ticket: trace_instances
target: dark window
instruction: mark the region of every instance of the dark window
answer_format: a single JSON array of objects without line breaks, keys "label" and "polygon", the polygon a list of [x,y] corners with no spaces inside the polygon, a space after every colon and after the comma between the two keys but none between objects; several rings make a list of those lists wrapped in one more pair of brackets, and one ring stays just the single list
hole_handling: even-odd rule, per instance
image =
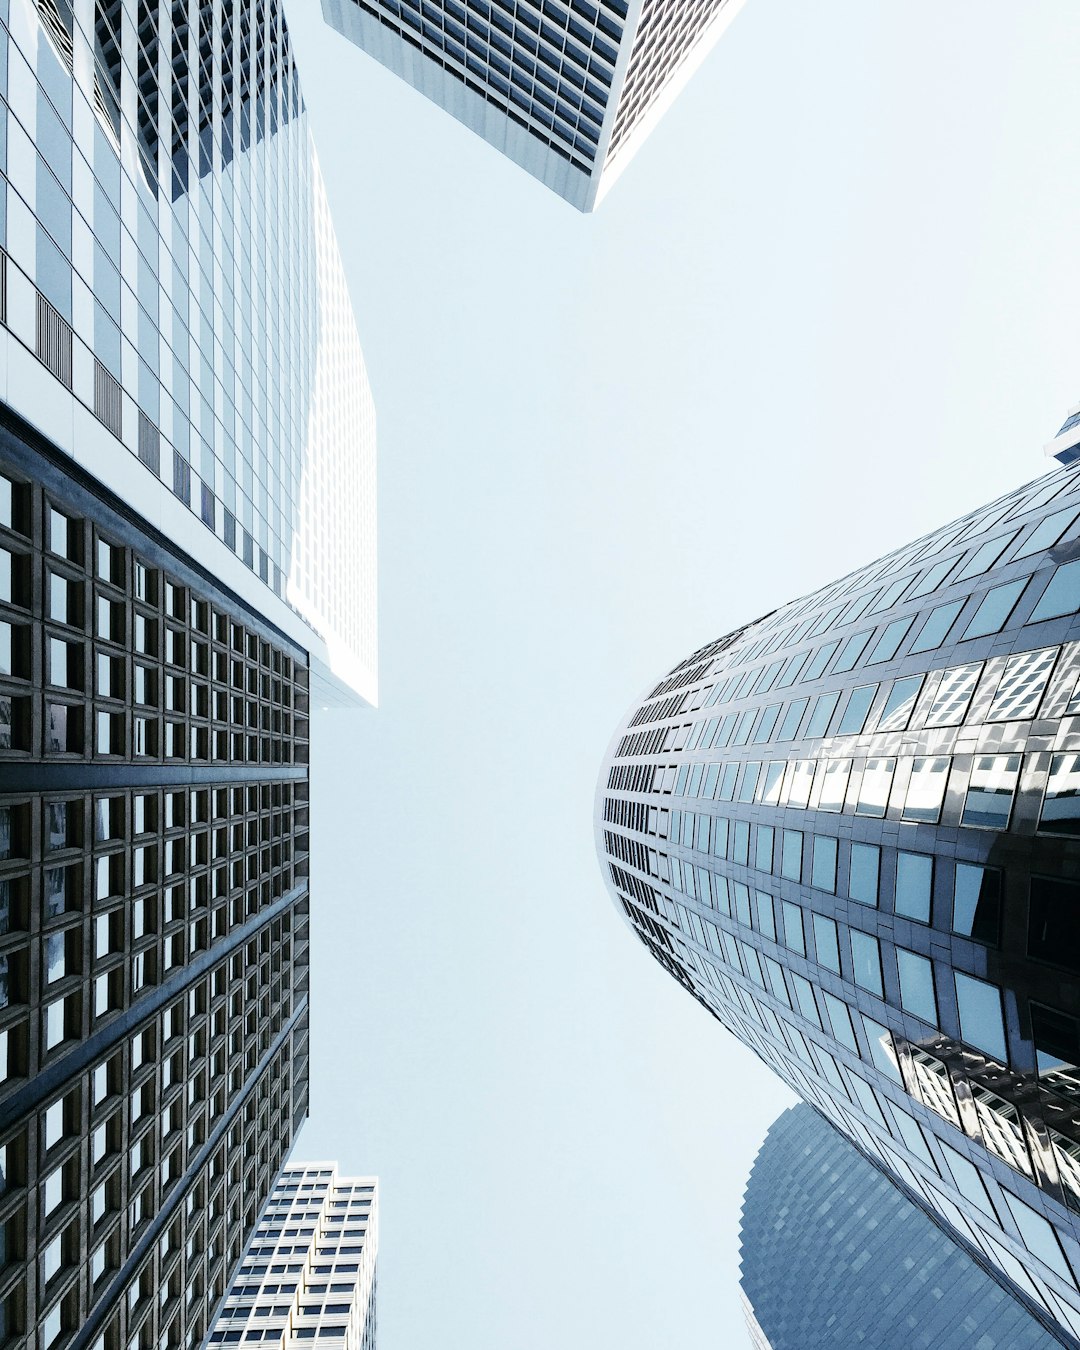
[{"label": "dark window", "polygon": [[1080,974],[1080,884],[1032,876],[1030,884],[1028,951],[1030,955]]}]

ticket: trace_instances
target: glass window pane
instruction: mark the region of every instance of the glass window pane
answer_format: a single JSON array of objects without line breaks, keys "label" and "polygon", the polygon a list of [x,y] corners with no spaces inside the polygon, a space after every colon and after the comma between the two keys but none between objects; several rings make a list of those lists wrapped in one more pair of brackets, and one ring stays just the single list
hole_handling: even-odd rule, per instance
[{"label": "glass window pane", "polygon": [[975,756],[961,820],[962,825],[1007,830],[1020,771],[1020,754]]},{"label": "glass window pane", "polygon": [[934,823],[939,819],[951,762],[948,756],[919,757],[913,761],[912,770],[902,814],[903,820]]},{"label": "glass window pane", "polygon": [[987,541],[980,546],[956,575],[955,580],[959,581],[983,574],[995,564],[1007,547],[1017,536],[1015,532]]},{"label": "glass window pane", "polygon": [[862,1019],[872,1062],[878,1070],[899,1083],[902,1082],[892,1036],[888,1029],[862,1013]]},{"label": "glass window pane", "polygon": [[966,640],[999,632],[1009,618],[1030,578],[1025,578],[994,588],[987,592],[964,632],[961,640]]},{"label": "glass window pane", "polygon": [[856,688],[852,691],[837,731],[836,735],[858,734],[863,730],[869,710],[879,686],[875,684]]},{"label": "glass window pane", "polygon": [[839,691],[820,695],[816,700],[803,735],[808,738],[823,736],[826,732],[833,713],[839,699]]},{"label": "glass window pane", "polygon": [[[1030,885],[1028,948],[1029,954],[1080,975],[1080,883],[1032,876]],[[1073,1061],[1074,1065],[1080,1065],[1079,1059]]]},{"label": "glass window pane", "polygon": [[857,814],[884,818],[896,763],[895,758],[868,758],[863,773],[856,810]]},{"label": "glass window pane", "polygon": [[1077,518],[1078,512],[1074,504],[1043,519],[1027,539],[1023,541],[1013,556],[1013,561],[1047,549],[1055,545]]},{"label": "glass window pane", "polygon": [[956,970],[954,975],[962,1039],[1003,1063],[1007,1062],[1006,1041],[1000,989],[995,985],[975,978]]},{"label": "glass window pane", "polygon": [[1061,648],[1051,647],[1014,655],[1008,660],[988,715],[988,720],[999,721],[1034,717]]},{"label": "glass window pane", "polygon": [[857,1053],[858,1047],[847,1004],[826,991],[822,991],[827,1012],[834,1036],[843,1045]]},{"label": "glass window pane", "polygon": [[813,840],[811,884],[816,888],[835,893],[836,881],[837,851],[837,839],[826,836],[814,836]]},{"label": "glass window pane", "polygon": [[871,630],[862,633],[851,635],[845,642],[833,670],[838,673],[851,670],[858,662],[872,635]]},{"label": "glass window pane", "polygon": [[880,997],[883,993],[879,946],[877,938],[858,929],[851,929],[850,936],[855,983]]},{"label": "glass window pane", "polygon": [[878,905],[880,848],[876,845],[855,842],[851,844],[848,893],[851,898],[861,903],[873,906]]},{"label": "glass window pane", "polygon": [[757,826],[754,862],[756,870],[767,872],[772,872],[772,867],[774,840],[774,830],[772,826]]},{"label": "glass window pane", "polygon": [[806,955],[802,916],[802,911],[800,907],[788,901],[782,901],[782,912],[785,944],[802,955]]},{"label": "glass window pane", "polygon": [[960,599],[940,606],[931,611],[911,647],[911,653],[917,653],[937,649],[943,642],[964,604],[964,600]]},{"label": "glass window pane", "polygon": [[952,931],[993,945],[998,942],[1001,898],[1001,875],[997,870],[985,868],[979,865],[956,862]]},{"label": "glass window pane", "polygon": [[957,559],[951,558],[940,561],[932,566],[918,581],[910,593],[909,600],[929,594],[939,588],[944,579],[955,565]]},{"label": "glass window pane", "polygon": [[1058,568],[1044,593],[1037,604],[1028,622],[1030,623],[1074,613],[1080,608],[1080,558]]},{"label": "glass window pane", "polygon": [[778,805],[780,798],[780,791],[786,765],[783,761],[769,762],[766,772],[761,797],[762,802],[767,805]]},{"label": "glass window pane", "polygon": [[836,922],[829,917],[815,912],[812,916],[812,922],[817,959],[819,963],[837,974],[841,972]]},{"label": "glass window pane", "polygon": [[923,683],[923,676],[916,675],[896,680],[893,685],[879,719],[877,730],[882,731],[901,730],[906,729]]},{"label": "glass window pane", "polygon": [[811,985],[804,977],[795,972],[789,972],[789,978],[794,989],[799,1010],[806,1019],[816,1026],[821,1027],[821,1020],[818,1012]]},{"label": "glass window pane", "polygon": [[1044,832],[1080,836],[1080,751],[1053,755],[1038,828]]},{"label": "glass window pane", "polygon": [[767,893],[760,891],[755,891],[755,897],[759,931],[772,940],[776,940],[776,934],[773,909],[773,897]]},{"label": "glass window pane", "polygon": [[839,641],[834,641],[818,649],[814,654],[802,677],[802,681],[812,681],[820,676],[839,645]]},{"label": "glass window pane", "polygon": [[812,760],[801,760],[792,762],[787,778],[787,791],[786,798],[788,806],[805,809],[808,804],[816,766],[816,762]]},{"label": "glass window pane", "polygon": [[803,835],[801,831],[784,830],[782,841],[782,855],[781,872],[783,877],[797,881],[801,881],[801,868]]},{"label": "glass window pane", "polygon": [[851,760],[825,761],[823,778],[817,810],[836,814],[842,812],[851,770]]},{"label": "glass window pane", "polygon": [[788,708],[776,739],[781,742],[794,740],[808,702],[808,698],[802,698],[794,701]]},{"label": "glass window pane", "polygon": [[768,742],[772,736],[779,716],[781,705],[775,704],[764,709],[760,720],[755,729],[752,741],[757,744]]},{"label": "glass window pane", "polygon": [[868,665],[890,660],[894,657],[913,621],[913,615],[905,618],[895,620],[887,626],[874,645],[867,660]]},{"label": "glass window pane", "polygon": [[932,963],[926,957],[898,947],[896,951],[902,1007],[932,1025],[937,1025],[937,1012],[934,988]]},{"label": "glass window pane", "polygon": [[958,725],[964,720],[982,670],[982,663],[974,663],[969,665],[951,668],[944,672],[926,722],[927,727]]},{"label": "glass window pane", "polygon": [[925,923],[930,923],[930,914],[933,861],[931,856],[898,851],[895,899],[895,912]]}]

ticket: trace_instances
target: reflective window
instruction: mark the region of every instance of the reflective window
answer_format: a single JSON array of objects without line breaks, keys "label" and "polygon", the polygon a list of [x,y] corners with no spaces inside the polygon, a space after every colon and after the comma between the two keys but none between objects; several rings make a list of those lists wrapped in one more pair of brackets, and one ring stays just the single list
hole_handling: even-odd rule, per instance
[{"label": "reflective window", "polygon": [[801,907],[788,901],[782,901],[782,914],[785,944],[789,947],[802,955],[806,956],[805,939]]},{"label": "reflective window", "polygon": [[913,654],[937,649],[943,642],[964,604],[964,600],[960,599],[940,606],[930,611],[910,650]]},{"label": "reflective window", "polygon": [[948,558],[935,564],[919,579],[909,595],[909,600],[927,595],[939,588],[945,578],[955,565],[956,558]]},{"label": "reflective window", "polygon": [[760,720],[755,729],[752,739],[754,743],[764,743],[769,741],[776,726],[781,706],[779,703],[764,709]]},{"label": "reflective window", "polygon": [[1045,832],[1070,835],[1080,835],[1080,751],[1053,755],[1038,828]]},{"label": "reflective window", "polygon": [[895,911],[900,914],[926,923],[930,922],[933,867],[933,856],[898,851],[895,899]]},{"label": "reflective window", "polygon": [[893,659],[903,639],[910,628],[913,621],[913,615],[905,618],[895,620],[887,626],[874,645],[867,660],[867,664],[873,664]]},{"label": "reflective window", "polygon": [[838,691],[821,695],[816,698],[803,735],[808,738],[823,736],[826,732],[830,721],[840,696]]},{"label": "reflective window", "polygon": [[879,945],[876,937],[857,929],[851,929],[850,934],[854,979],[858,985],[879,996],[883,996],[883,991]]},{"label": "reflective window", "polygon": [[834,641],[818,649],[814,654],[802,677],[802,681],[811,681],[819,677],[823,672],[829,661],[839,646],[839,641]]},{"label": "reflective window", "polygon": [[772,826],[761,825],[757,827],[755,843],[755,850],[754,865],[757,871],[772,872],[772,867],[774,840],[774,830]]},{"label": "reflective window", "polygon": [[879,686],[874,684],[856,688],[852,690],[846,707],[837,730],[837,735],[857,734],[862,731],[870,708]]},{"label": "reflective window", "polygon": [[882,731],[904,730],[908,724],[923,683],[922,674],[895,680],[879,719],[877,730]]},{"label": "reflective window", "polygon": [[787,778],[786,798],[788,805],[804,810],[808,804],[816,766],[814,760],[801,760],[792,762]]},{"label": "reflective window", "polygon": [[896,760],[891,758],[872,758],[867,760],[863,773],[856,810],[857,814],[882,818],[885,814],[895,768]]},{"label": "reflective window", "polygon": [[790,741],[795,738],[804,713],[809,701],[807,698],[800,698],[789,705],[776,738],[779,742]]},{"label": "reflective window", "polygon": [[879,878],[880,850],[877,845],[853,842],[850,851],[849,879],[848,892],[851,898],[863,904],[877,906],[879,893]]},{"label": "reflective window", "polygon": [[946,787],[950,765],[950,760],[948,756],[914,758],[901,818],[908,821],[935,823],[939,817]]},{"label": "reflective window", "polygon": [[962,1039],[1003,1063],[1007,1062],[1006,1041],[1000,989],[995,985],[955,970],[954,977]]},{"label": "reflective window", "polygon": [[760,932],[772,940],[776,941],[776,934],[773,909],[773,897],[767,893],[760,891],[755,891],[755,904],[758,922],[757,926]]},{"label": "reflective window", "polygon": [[1074,613],[1080,608],[1080,558],[1058,568],[1027,622],[1031,623]]},{"label": "reflective window", "polygon": [[803,835],[801,831],[784,830],[782,838],[782,850],[781,875],[787,879],[801,881]]},{"label": "reflective window", "polygon": [[959,725],[965,718],[982,670],[982,663],[950,668],[944,672],[926,722],[927,727]]},{"label": "reflective window", "polygon": [[1053,547],[1077,519],[1078,511],[1075,504],[1042,519],[1031,534],[1021,544],[1013,556],[1013,561]]},{"label": "reflective window", "polygon": [[812,923],[816,953],[818,963],[839,975],[841,970],[838,941],[837,926],[834,920],[824,915],[814,912],[812,916]]},{"label": "reflective window", "polygon": [[987,718],[990,722],[1034,717],[1051,674],[1060,648],[1052,647],[1013,655],[1007,662]]},{"label": "reflective window", "polygon": [[975,756],[961,820],[961,825],[991,828],[1002,830],[1007,829],[1019,775],[1021,758],[1019,754]]},{"label": "reflective window", "polygon": [[846,672],[854,668],[858,662],[872,635],[871,630],[861,633],[852,635],[846,640],[837,659],[834,669],[836,673]]},{"label": "reflective window", "polygon": [[789,971],[789,978],[794,989],[799,1010],[806,1019],[820,1028],[822,1024],[817,1008],[811,985],[804,977],[793,971]]},{"label": "reflective window", "polygon": [[833,1034],[838,1042],[854,1052],[858,1053],[858,1047],[847,1004],[826,991],[822,991],[827,1014],[831,1025]]},{"label": "reflective window", "polygon": [[871,615],[880,613],[890,608],[897,603],[903,593],[910,583],[911,577],[905,577],[891,583],[880,592],[867,612]]},{"label": "reflective window", "polygon": [[1032,877],[1030,883],[1028,954],[1080,975],[1080,884],[1070,881],[1036,877]]},{"label": "reflective window", "polygon": [[964,631],[961,640],[966,640],[999,632],[1009,618],[1030,578],[1025,578],[993,588],[987,592]]},{"label": "reflective window", "polygon": [[934,988],[933,965],[926,957],[902,948],[896,948],[901,1002],[901,1007],[936,1027],[938,1018]]},{"label": "reflective window", "polygon": [[984,868],[980,865],[956,862],[953,914],[953,931],[989,944],[998,942],[1001,899],[1001,874],[995,869]]},{"label": "reflective window", "polygon": [[1007,547],[1016,537],[1016,532],[987,541],[980,546],[956,575],[955,580],[960,581],[985,573],[995,564]]},{"label": "reflective window", "polygon": [[851,770],[852,761],[846,760],[825,760],[817,809],[824,812],[837,813],[842,812]]},{"label": "reflective window", "polygon": [[863,1013],[862,1020],[872,1062],[878,1070],[898,1083],[902,1081],[898,1065],[896,1053],[891,1033],[887,1029]]},{"label": "reflective window", "polygon": [[768,764],[761,796],[762,803],[769,805],[775,805],[779,803],[782,782],[786,765],[784,761],[773,761]]},{"label": "reflective window", "polygon": [[811,885],[819,889],[834,893],[836,888],[837,854],[837,840],[831,837],[814,835],[812,847]]}]

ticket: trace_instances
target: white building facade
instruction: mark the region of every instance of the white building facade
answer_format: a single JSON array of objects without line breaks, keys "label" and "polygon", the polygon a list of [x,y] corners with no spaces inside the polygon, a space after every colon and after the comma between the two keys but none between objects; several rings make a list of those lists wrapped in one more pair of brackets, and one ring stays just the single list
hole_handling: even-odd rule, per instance
[{"label": "white building facade", "polygon": [[581,211],[589,211],[599,204],[636,150],[714,45],[743,0],[502,0],[323,0],[324,15],[331,25]]},{"label": "white building facade", "polygon": [[376,1334],[377,1178],[340,1178],[334,1163],[307,1163],[285,1167],[263,1213],[253,1239],[206,1343],[209,1350],[232,1345],[267,1345],[284,1350],[299,1350],[314,1340],[322,1350],[375,1350]]}]

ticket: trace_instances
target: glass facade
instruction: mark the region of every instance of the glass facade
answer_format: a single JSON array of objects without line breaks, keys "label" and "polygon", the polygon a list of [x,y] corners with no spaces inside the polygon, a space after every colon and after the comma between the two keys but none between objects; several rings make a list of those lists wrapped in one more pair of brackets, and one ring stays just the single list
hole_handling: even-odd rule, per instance
[{"label": "glass facade", "polygon": [[296,1350],[316,1339],[321,1350],[374,1350],[376,1343],[376,1307],[378,1215],[378,1183],[376,1178],[341,1178],[335,1164],[311,1163],[286,1166],[278,1180],[207,1343],[208,1350],[236,1344],[268,1343],[279,1350]]},{"label": "glass facade", "polygon": [[741,1227],[741,1285],[752,1343],[768,1350],[844,1350],[862,1344],[882,1350],[1052,1350],[1063,1343],[1030,1308],[1006,1291],[971,1253],[957,1244],[811,1108],[803,1104],[784,1113],[771,1127],[753,1166],[744,1197]]},{"label": "glass facade", "polygon": [[281,7],[277,0],[94,0],[89,9],[66,0],[0,0],[0,398],[140,510],[312,652],[313,676],[346,701],[376,699],[374,416],[365,370]]},{"label": "glass facade", "polygon": [[199,1347],[304,1116],[308,1099],[308,666],[306,654],[57,450],[7,412],[0,423],[0,1344],[36,1350],[118,1350],[122,1347]]},{"label": "glass facade", "polygon": [[1074,1336],[1080,1336],[1080,1116],[1080,1004],[1078,1000],[1080,890],[1080,468],[1067,466],[699,650],[668,673],[630,713],[612,743],[597,792],[597,841],[613,897],[642,942],[677,980],[791,1085]]},{"label": "glass facade", "polygon": [[582,210],[591,210],[632,154],[634,146],[692,72],[737,6],[735,0],[522,0],[322,0],[326,21]]}]

